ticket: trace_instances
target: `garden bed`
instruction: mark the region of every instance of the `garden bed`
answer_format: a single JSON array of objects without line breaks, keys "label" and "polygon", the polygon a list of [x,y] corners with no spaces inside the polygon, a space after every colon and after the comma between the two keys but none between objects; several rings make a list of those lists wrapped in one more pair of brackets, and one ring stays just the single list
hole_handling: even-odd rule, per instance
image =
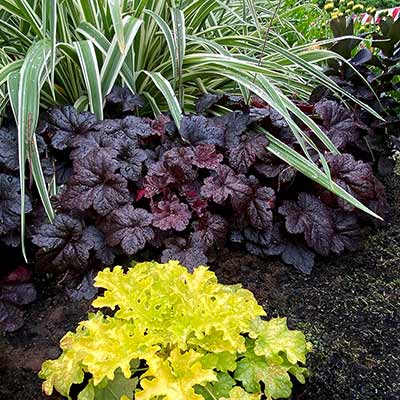
[{"label": "garden bed", "polygon": [[[317,261],[315,269],[311,277],[301,274],[273,259],[266,260],[239,252],[223,252],[214,264],[217,275],[223,283],[241,283],[254,292],[258,300],[266,309],[270,317],[287,315],[290,327],[303,330],[314,345],[314,351],[308,359],[311,376],[306,385],[295,389],[293,398],[298,400],[313,399],[340,399],[387,400],[400,398],[400,387],[398,382],[399,348],[398,328],[400,320],[400,283],[399,279],[400,265],[400,180],[396,177],[390,177],[385,182],[392,211],[387,227],[377,230],[371,229],[364,231],[365,239],[359,251],[340,257]],[[78,322],[83,319],[90,308],[90,301],[71,303],[56,284],[44,279],[36,282],[39,294],[36,302],[27,309],[25,326],[15,334],[9,334],[0,338],[0,398],[12,398],[16,400],[45,399],[40,390],[41,381],[36,375],[43,361],[57,356],[59,352],[59,340],[69,330],[73,330]]]}]

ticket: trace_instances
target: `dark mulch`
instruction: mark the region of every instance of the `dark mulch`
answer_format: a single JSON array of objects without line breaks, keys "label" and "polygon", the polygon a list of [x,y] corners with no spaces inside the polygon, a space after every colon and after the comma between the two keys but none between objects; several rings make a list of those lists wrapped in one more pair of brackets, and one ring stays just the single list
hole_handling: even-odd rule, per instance
[{"label": "dark mulch", "polygon": [[[242,283],[253,292],[271,316],[287,316],[290,327],[302,329],[315,347],[308,363],[312,375],[305,386],[295,388],[294,400],[391,400],[400,399],[400,188],[400,179],[392,178],[386,181],[393,210],[387,226],[381,229],[370,229],[367,233],[363,248],[357,252],[346,256],[319,261],[311,277],[303,275],[277,261],[264,260],[238,252],[227,252],[221,255],[216,271],[222,283]],[[58,342],[65,332],[75,328],[77,322],[84,318],[89,308],[89,302],[72,303],[66,300],[56,285],[44,281],[39,283],[39,299],[27,311],[27,322],[24,328],[17,333],[0,338],[0,399],[27,400],[41,400],[45,398],[41,393],[37,372],[45,359],[58,356]]]}]

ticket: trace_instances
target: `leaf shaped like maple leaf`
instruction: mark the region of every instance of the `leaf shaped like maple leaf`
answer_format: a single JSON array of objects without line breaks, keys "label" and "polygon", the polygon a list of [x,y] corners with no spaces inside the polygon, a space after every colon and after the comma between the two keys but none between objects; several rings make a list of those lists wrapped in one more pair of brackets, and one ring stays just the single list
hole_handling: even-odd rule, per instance
[{"label": "leaf shaped like maple leaf", "polygon": [[141,178],[143,166],[147,158],[147,154],[144,150],[140,149],[134,149],[131,145],[127,144],[121,148],[118,153],[117,158],[119,162],[120,174],[130,181],[137,182]]},{"label": "leaf shaped like maple leaf", "polygon": [[192,145],[209,144],[227,148],[234,146],[239,144],[241,135],[245,132],[249,123],[249,118],[248,114],[236,111],[237,112],[231,112],[219,117],[207,118],[203,116],[186,116],[182,118],[180,133],[183,138]]},{"label": "leaf shaped like maple leaf", "polygon": [[279,209],[279,213],[285,216],[285,225],[289,233],[295,234],[299,234],[303,233],[307,243],[311,247],[318,253],[322,255],[329,255],[334,232],[332,218],[329,209],[316,197],[310,194],[304,192],[299,194],[297,202],[293,201],[285,201]]},{"label": "leaf shaped like maple leaf", "polygon": [[[5,174],[0,174],[0,236],[8,234],[20,227],[21,199],[19,179]],[[25,213],[31,212],[32,206],[29,197],[25,194]]]},{"label": "leaf shaped like maple leaf", "polygon": [[113,247],[120,245],[123,251],[128,255],[132,255],[144,248],[146,244],[154,238],[154,231],[151,226],[152,222],[152,215],[145,210],[140,208],[136,209],[131,205],[127,205],[112,212],[107,216],[105,221],[102,225],[102,228],[106,235],[106,240],[109,245]]},{"label": "leaf shaped like maple leaf", "polygon": [[123,113],[135,111],[135,110],[144,106],[144,99],[140,96],[133,94],[128,87],[124,87],[114,86],[111,92],[106,98],[107,102],[111,103],[111,104],[119,106]]},{"label": "leaf shaped like maple leaf", "polygon": [[315,104],[315,111],[321,116],[323,125],[322,128],[338,149],[344,149],[348,144],[355,143],[359,137],[359,133],[356,122],[354,120],[353,114],[339,103],[331,100],[324,99]]},{"label": "leaf shaped like maple leaf", "polygon": [[192,349],[183,353],[178,349],[174,349],[166,360],[160,357],[155,356],[149,363],[149,370],[145,373],[140,382],[143,390],[136,393],[135,398],[139,400],[150,400],[161,395],[166,400],[203,400],[202,396],[195,393],[194,388],[195,385],[204,385],[210,382],[217,380],[215,372],[210,369],[203,368],[201,362],[202,354],[198,353]]},{"label": "leaf shaped like maple leaf", "polygon": [[98,214],[104,216],[113,210],[124,204],[128,203],[130,199],[130,193],[127,186],[127,180],[120,175],[115,173],[119,166],[117,161],[111,158],[106,150],[100,151],[93,150],[82,160],[74,164],[74,173],[65,189],[61,194],[60,199],[64,207],[68,209],[76,209],[83,211],[91,209],[95,210]]},{"label": "leaf shaped like maple leaf", "polygon": [[216,149],[214,145],[206,144],[196,146],[193,150],[194,152],[192,164],[196,166],[196,167],[201,168],[213,170],[217,170],[219,166],[223,160],[223,155],[216,152]]},{"label": "leaf shaped like maple leaf", "polygon": [[185,230],[189,223],[191,218],[191,213],[187,204],[180,202],[177,196],[174,195],[169,199],[162,200],[152,205],[151,209],[153,216],[153,226],[154,226],[162,230],[166,230],[173,229],[180,232]]},{"label": "leaf shaped like maple leaf", "polygon": [[95,115],[87,112],[79,112],[71,106],[65,106],[63,107],[50,109],[47,114],[48,126],[48,132],[51,139],[51,143],[54,148],[58,150],[63,150],[71,146],[74,139],[80,135],[84,135],[93,129],[97,121]]},{"label": "leaf shaped like maple leaf", "polygon": [[[360,201],[365,202],[377,198],[376,185],[377,180],[374,176],[371,166],[361,161],[356,161],[352,155],[348,154],[343,154],[339,155],[330,155],[326,158],[330,167],[332,180]],[[354,211],[354,206],[342,199],[338,199],[338,202],[343,209],[350,211]]]},{"label": "leaf shaped like maple leaf", "polygon": [[264,134],[254,134],[250,135],[244,135],[241,141],[237,146],[230,148],[229,153],[229,165],[238,173],[242,174],[246,174],[251,166],[255,163],[257,159],[262,159],[266,156],[267,152],[266,146],[268,145],[268,140]]},{"label": "leaf shaped like maple leaf", "polygon": [[345,250],[354,251],[358,248],[360,241],[361,237],[361,233],[357,218],[354,214],[340,210],[333,210],[332,212],[335,230],[331,247],[331,251],[337,254],[342,254]]},{"label": "leaf shaped like maple leaf", "polygon": [[252,330],[250,333],[250,337],[255,339],[254,351],[257,356],[263,356],[267,359],[279,359],[282,363],[286,360],[282,356],[284,353],[289,363],[296,365],[299,362],[305,365],[306,361],[306,356],[309,350],[309,345],[306,340],[304,335],[301,331],[289,330],[287,326],[287,318],[275,318],[269,321],[265,321],[260,319],[254,319]]},{"label": "leaf shaped like maple leaf", "polygon": [[225,242],[227,237],[228,229],[228,223],[226,219],[219,215],[207,212],[193,223],[193,228],[198,240],[203,242],[207,247],[212,247],[213,245],[222,246]]},{"label": "leaf shaped like maple leaf", "polygon": [[43,224],[33,236],[31,241],[41,249],[38,254],[38,258],[43,257],[54,266],[62,270],[69,268],[81,270],[87,268],[89,261],[90,251],[97,248],[98,244],[98,239],[95,227],[85,227],[80,219],[74,217],[66,214],[58,214],[52,224]]},{"label": "leaf shaped like maple leaf", "polygon": [[167,239],[164,243],[166,247],[162,253],[161,261],[165,263],[172,260],[176,260],[187,267],[189,271],[193,271],[197,267],[201,265],[205,265],[208,263],[208,259],[205,253],[204,243],[202,241],[190,240],[188,243],[185,238],[178,237],[174,238]]},{"label": "leaf shaped like maple leaf", "polygon": [[232,200],[232,204],[235,211],[240,215],[245,214],[249,221],[252,227],[262,230],[272,230],[273,217],[272,210],[275,206],[276,199],[274,190],[270,188],[261,186],[258,181],[254,176],[250,176],[247,180],[244,176],[241,180],[247,188],[247,190],[237,193]]},{"label": "leaf shaped like maple leaf", "polygon": [[301,272],[306,274],[310,274],[314,265],[315,254],[297,238],[288,236],[283,223],[278,223],[274,225],[271,233],[270,242],[263,246],[257,245],[256,249],[258,250],[259,254],[275,256],[281,256],[283,261],[287,264],[292,265]]},{"label": "leaf shaped like maple leaf", "polygon": [[0,128],[0,166],[7,169],[11,171],[17,171],[19,167],[18,152],[18,148],[17,131],[13,129]]},{"label": "leaf shaped like maple leaf", "polygon": [[218,166],[218,168],[214,176],[209,177],[204,180],[204,184],[201,189],[201,195],[209,199],[212,199],[215,203],[219,204],[223,204],[227,200],[229,196],[234,197],[240,196],[248,191],[247,185],[242,182],[233,170],[229,167],[225,165]]},{"label": "leaf shaped like maple leaf", "polygon": [[[237,369],[234,375],[235,379],[241,382],[245,390],[249,393],[264,393],[267,399],[273,399],[286,398],[290,397],[293,385],[288,372],[289,368],[283,365],[272,363],[264,357],[257,356],[251,349],[245,353],[245,356],[239,361]],[[261,382],[264,386],[262,391]]]}]

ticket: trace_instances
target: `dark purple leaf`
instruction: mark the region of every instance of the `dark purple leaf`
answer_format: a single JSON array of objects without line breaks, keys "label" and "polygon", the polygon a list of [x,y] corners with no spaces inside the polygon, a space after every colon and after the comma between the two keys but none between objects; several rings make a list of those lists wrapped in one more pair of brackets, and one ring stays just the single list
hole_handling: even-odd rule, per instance
[{"label": "dark purple leaf", "polygon": [[144,101],[142,97],[132,93],[129,88],[125,87],[114,86],[111,92],[106,98],[107,102],[120,106],[123,112],[130,112],[134,111],[138,108],[144,107]]},{"label": "dark purple leaf", "polygon": [[279,223],[273,227],[271,236],[270,243],[262,249],[265,255],[277,256],[281,256],[283,261],[288,264],[293,266],[300,271],[307,274],[311,273],[314,263],[315,254],[296,238],[287,235],[283,224]]},{"label": "dark purple leaf", "polygon": [[45,224],[40,227],[37,232],[32,238],[32,242],[36,245],[41,248],[38,254],[38,258],[43,257],[54,266],[62,270],[69,268],[80,270],[84,269],[88,266],[90,251],[95,248],[96,244],[93,238],[93,227],[87,227],[85,228],[81,220],[66,214],[58,214],[52,224]]},{"label": "dark purple leaf", "polygon": [[[20,186],[19,179],[15,177],[3,174],[0,174],[0,235],[4,235],[9,233],[15,229],[19,228],[20,224],[21,202]],[[27,195],[25,195],[25,212],[28,213],[32,211],[32,205]]]},{"label": "dark purple leaf", "polygon": [[152,222],[152,215],[145,210],[140,208],[136,209],[131,205],[127,205],[122,208],[114,211],[109,215],[107,217],[102,228],[106,235],[107,244],[113,247],[120,245],[123,251],[128,255],[132,255],[144,248],[146,244],[154,238],[154,231],[151,226]]},{"label": "dark purple leaf", "polygon": [[177,196],[173,196],[169,199],[160,201],[152,206],[151,209],[153,216],[153,226],[165,231],[171,229],[178,231],[184,231],[188,225],[190,221],[191,217],[191,213],[188,206],[185,204],[180,202]]},{"label": "dark purple leaf", "polygon": [[205,93],[200,96],[196,102],[196,111],[199,115],[200,114],[204,112],[207,111],[222,100],[224,96],[223,94],[215,94]]},{"label": "dark purple leaf", "polygon": [[328,255],[330,251],[334,232],[332,218],[329,209],[316,197],[307,193],[300,193],[298,197],[298,201],[285,201],[279,209],[279,213],[286,217],[285,226],[289,233],[296,234],[304,234],[307,244],[311,247],[318,253],[322,255]]},{"label": "dark purple leaf", "polygon": [[149,167],[148,173],[144,181],[144,187],[145,195],[148,199],[152,197],[166,189],[168,185],[174,183],[174,177],[169,174],[168,171],[162,162],[158,162],[153,164]]},{"label": "dark purple leaf", "polygon": [[11,171],[17,171],[19,167],[18,150],[17,130],[10,130],[3,128],[0,131],[0,166],[7,169]]},{"label": "dark purple leaf", "polygon": [[221,247],[225,242],[227,237],[228,229],[228,222],[220,215],[207,212],[193,224],[195,235],[197,235],[198,241],[203,241],[206,247],[211,247],[214,245]]},{"label": "dark purple leaf", "polygon": [[36,300],[37,294],[35,287],[30,283],[19,283],[21,284],[7,285],[0,285],[0,301],[7,302],[11,303],[15,305],[26,305],[31,303]]},{"label": "dark purple leaf", "polygon": [[240,143],[236,146],[231,148],[229,152],[229,164],[237,173],[246,174],[251,166],[255,163],[257,159],[262,159],[266,156],[267,152],[266,146],[268,145],[268,140],[264,134],[252,134],[250,135],[244,135]]},{"label": "dark purple leaf", "polygon": [[10,303],[6,302],[0,301],[0,332],[15,332],[23,326],[24,322],[23,318],[24,314],[22,310],[18,307]]},{"label": "dark purple leaf", "polygon": [[120,175],[115,173],[119,166],[118,162],[110,157],[104,149],[103,151],[92,151],[83,160],[75,162],[74,169],[74,174],[71,178],[68,185],[61,195],[60,199],[64,207],[72,210],[75,209],[82,211],[88,210],[92,208],[99,214],[103,216],[122,205],[128,203],[130,199],[130,194],[127,185],[127,180]]},{"label": "dark purple leaf", "polygon": [[83,278],[79,284],[74,287],[66,288],[66,292],[71,300],[77,302],[83,300],[92,300],[98,294],[98,289],[94,287],[95,272],[92,270],[85,274]]},{"label": "dark purple leaf", "polygon": [[351,112],[338,103],[334,101],[324,99],[318,102],[315,106],[315,111],[322,117],[323,129],[336,147],[340,149],[345,148],[348,144],[356,142],[359,136],[359,132],[355,121]]},{"label": "dark purple leaf", "polygon": [[249,120],[249,115],[241,112],[232,112],[219,117],[207,118],[203,116],[186,116],[182,119],[181,130],[180,132],[182,137],[192,145],[209,144],[227,148],[234,146],[239,144],[241,135],[246,131]]},{"label": "dark purple leaf", "polygon": [[270,188],[261,186],[258,181],[254,176],[251,176],[247,179],[242,177],[242,181],[247,190],[236,193],[232,200],[233,207],[237,214],[242,216],[246,216],[251,226],[257,229],[263,230],[267,229],[268,230],[272,228],[272,223],[273,219],[272,210],[275,206],[275,199],[276,201],[274,190]]},{"label": "dark purple leaf", "polygon": [[221,165],[217,170],[215,176],[209,177],[204,180],[204,184],[201,190],[201,195],[209,199],[212,199],[215,203],[219,204],[223,204],[227,200],[230,195],[235,197],[247,192],[248,188],[235,173],[232,169],[225,165]]},{"label": "dark purple leaf", "polygon": [[[333,181],[334,181],[345,190],[360,201],[365,202],[376,198],[376,193],[375,186],[377,181],[373,174],[371,166],[361,161],[356,161],[352,155],[348,154],[343,154],[339,155],[330,155],[326,158],[331,169],[331,174]],[[354,211],[354,206],[342,199],[338,199],[339,204],[346,210],[350,211]]]},{"label": "dark purple leaf", "polygon": [[337,254],[341,254],[346,250],[353,251],[357,249],[359,245],[361,236],[360,228],[357,221],[357,218],[354,214],[340,210],[333,210],[332,212],[335,230],[331,246],[331,251]]},{"label": "dark purple leaf", "polygon": [[196,243],[197,242],[192,242],[188,244],[186,240],[180,237],[167,240],[165,244],[166,248],[163,252],[161,258],[161,262],[165,263],[171,260],[177,260],[190,271],[193,272],[194,268],[195,268],[201,265],[207,265],[208,260],[204,252],[203,246]]},{"label": "dark purple leaf", "polygon": [[65,106],[60,108],[54,108],[48,111],[48,133],[51,139],[51,143],[56,150],[63,150],[71,146],[72,142],[80,135],[85,135],[90,131],[91,131],[96,123],[96,116],[87,112],[79,112],[71,106]]},{"label": "dark purple leaf", "polygon": [[147,159],[147,155],[145,151],[141,149],[136,149],[129,145],[129,142],[127,145],[121,148],[118,154],[117,158],[119,162],[120,170],[121,175],[128,180],[133,182],[137,182],[141,178],[143,166]]},{"label": "dark purple leaf", "polygon": [[197,145],[193,150],[194,152],[192,163],[197,167],[200,168],[213,170],[217,170],[219,166],[223,160],[223,155],[216,152],[215,146],[209,144]]}]

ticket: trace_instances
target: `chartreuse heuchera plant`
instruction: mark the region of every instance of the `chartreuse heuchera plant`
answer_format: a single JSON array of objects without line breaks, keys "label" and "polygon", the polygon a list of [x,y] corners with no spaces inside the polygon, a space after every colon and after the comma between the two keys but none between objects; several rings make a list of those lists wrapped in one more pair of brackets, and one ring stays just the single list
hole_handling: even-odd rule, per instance
[{"label": "chartreuse heuchera plant", "polygon": [[286,319],[278,318],[268,321],[262,319],[265,312],[255,299],[252,293],[238,285],[231,286],[219,284],[215,275],[205,267],[198,267],[192,274],[175,260],[165,264],[150,262],[140,263],[126,272],[120,267],[108,268],[98,274],[95,285],[105,289],[104,295],[94,301],[93,306],[99,308],[106,307],[116,311],[112,316],[99,312],[90,315],[88,320],[81,322],[75,333],[70,332],[61,340],[62,354],[58,359],[44,362],[39,376],[44,379],[43,390],[49,396],[55,391],[71,400],[72,390],[79,400],[117,399],[122,400],[135,399],[139,400],[162,399],[176,400],[253,399],[269,399],[288,398],[291,394],[293,376],[303,384],[308,370],[303,366],[311,346],[300,331],[292,331],[287,328]]}]

